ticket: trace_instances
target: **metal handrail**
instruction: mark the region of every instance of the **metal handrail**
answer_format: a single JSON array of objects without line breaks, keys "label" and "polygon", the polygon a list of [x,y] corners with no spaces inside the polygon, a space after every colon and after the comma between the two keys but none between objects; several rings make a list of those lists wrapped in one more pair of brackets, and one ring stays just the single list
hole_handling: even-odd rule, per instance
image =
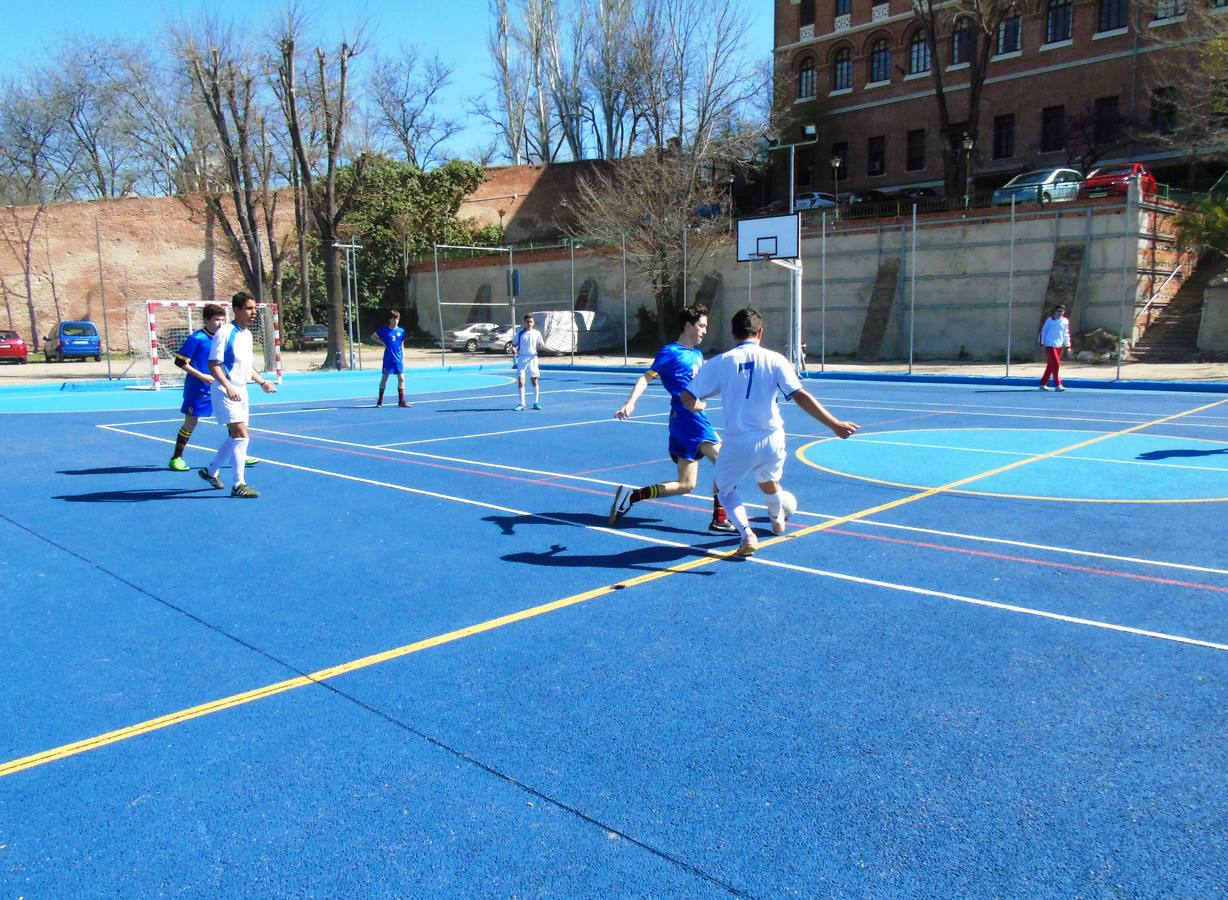
[{"label": "metal handrail", "polygon": [[[1175,270],[1171,272],[1161,285],[1148,300],[1143,309],[1138,312],[1135,317],[1136,323],[1142,316],[1146,315],[1155,301],[1163,292],[1172,279],[1183,272],[1184,268],[1184,262],[1180,262]],[[1147,327],[1150,327],[1150,318],[1147,322]]]}]

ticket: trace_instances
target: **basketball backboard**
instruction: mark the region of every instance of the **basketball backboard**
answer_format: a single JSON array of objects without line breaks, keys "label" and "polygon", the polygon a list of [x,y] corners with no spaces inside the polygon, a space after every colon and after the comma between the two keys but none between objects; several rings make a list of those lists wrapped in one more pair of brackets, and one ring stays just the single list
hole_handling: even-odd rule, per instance
[{"label": "basketball backboard", "polygon": [[769,259],[797,259],[800,254],[800,214],[790,214],[741,219],[737,222],[737,261],[744,262]]}]

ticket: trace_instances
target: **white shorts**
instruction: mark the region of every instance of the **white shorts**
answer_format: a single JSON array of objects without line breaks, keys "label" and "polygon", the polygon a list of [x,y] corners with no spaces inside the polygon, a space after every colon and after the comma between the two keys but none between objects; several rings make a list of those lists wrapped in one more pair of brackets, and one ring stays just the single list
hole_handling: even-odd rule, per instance
[{"label": "white shorts", "polygon": [[523,360],[516,358],[515,366],[518,373],[518,377],[523,378],[526,374],[531,377],[536,378],[540,376],[538,357],[534,356]]},{"label": "white shorts", "polygon": [[239,388],[241,397],[239,401],[232,400],[221,390],[215,387],[211,388],[214,417],[219,424],[226,425],[237,423],[247,423],[249,419],[249,399],[246,385]]},{"label": "white shorts", "polygon": [[787,452],[785,434],[782,429],[765,434],[757,433],[745,435],[725,435],[715,467],[714,480],[719,491],[726,491],[733,488],[748,474],[753,474],[757,483],[778,482],[782,477]]}]

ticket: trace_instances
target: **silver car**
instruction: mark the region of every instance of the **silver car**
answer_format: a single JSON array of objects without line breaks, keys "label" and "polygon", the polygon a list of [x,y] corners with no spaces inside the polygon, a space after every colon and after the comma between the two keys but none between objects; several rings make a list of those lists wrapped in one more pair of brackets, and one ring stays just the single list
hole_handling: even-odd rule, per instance
[{"label": "silver car", "polygon": [[1042,203],[1071,201],[1076,199],[1084,177],[1076,170],[1065,168],[1054,168],[1027,172],[1017,176],[994,192],[992,202],[994,206],[1009,205],[1013,198],[1016,203]]}]

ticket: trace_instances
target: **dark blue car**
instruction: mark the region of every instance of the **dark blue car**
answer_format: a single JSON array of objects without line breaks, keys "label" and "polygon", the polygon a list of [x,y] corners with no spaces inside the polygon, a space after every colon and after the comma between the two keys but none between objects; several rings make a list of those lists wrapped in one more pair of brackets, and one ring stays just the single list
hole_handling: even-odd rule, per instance
[{"label": "dark blue car", "polygon": [[96,325],[89,321],[64,321],[59,324],[54,335],[45,338],[44,352],[47,362],[51,362],[76,357],[84,358],[91,357],[100,362],[102,357],[100,336]]}]

